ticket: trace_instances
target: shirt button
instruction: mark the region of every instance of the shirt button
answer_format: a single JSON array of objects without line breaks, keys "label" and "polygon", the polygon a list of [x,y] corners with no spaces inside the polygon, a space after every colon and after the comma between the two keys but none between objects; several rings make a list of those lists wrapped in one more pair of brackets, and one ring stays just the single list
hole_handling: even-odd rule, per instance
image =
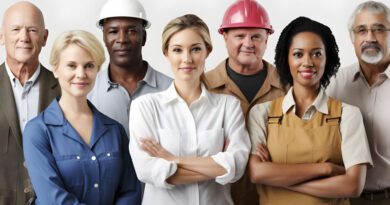
[{"label": "shirt button", "polygon": [[107,153],[107,156],[110,157],[112,155],[109,153]]},{"label": "shirt button", "polygon": [[29,193],[30,191],[30,189],[28,188],[24,188],[24,193]]},{"label": "shirt button", "polygon": [[96,182],[94,185],[94,188],[98,188],[99,186],[98,182],[97,184]]},{"label": "shirt button", "polygon": [[91,160],[95,161],[93,160],[96,160],[96,158],[97,157],[93,156],[92,155]]},{"label": "shirt button", "polygon": [[77,158],[79,161],[80,157],[81,156],[76,156],[76,160]]}]

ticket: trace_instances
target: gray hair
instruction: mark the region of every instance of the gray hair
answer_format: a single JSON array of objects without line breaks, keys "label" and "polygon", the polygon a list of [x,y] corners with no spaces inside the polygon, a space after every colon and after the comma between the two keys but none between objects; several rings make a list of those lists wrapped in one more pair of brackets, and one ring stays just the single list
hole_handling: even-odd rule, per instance
[{"label": "gray hair", "polygon": [[359,4],[350,17],[349,21],[348,22],[348,30],[349,30],[352,41],[354,40],[354,34],[352,31],[356,17],[356,15],[364,10],[366,10],[372,13],[379,14],[385,14],[386,18],[387,16],[387,20],[390,24],[390,9],[384,4],[380,2],[372,1],[369,1]]}]

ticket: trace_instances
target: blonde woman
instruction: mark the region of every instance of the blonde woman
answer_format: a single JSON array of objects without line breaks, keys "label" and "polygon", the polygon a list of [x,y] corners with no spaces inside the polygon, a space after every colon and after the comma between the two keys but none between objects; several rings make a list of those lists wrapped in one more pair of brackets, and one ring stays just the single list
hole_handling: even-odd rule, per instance
[{"label": "blonde woman", "polygon": [[128,140],[124,128],[115,121],[102,114],[87,100],[86,96],[93,87],[95,79],[101,65],[104,61],[104,51],[98,40],[91,33],[80,31],[67,31],[60,35],[53,44],[50,60],[55,78],[57,78],[61,87],[62,96],[53,100],[51,104],[39,115],[28,123],[23,133],[24,153],[28,171],[37,196],[36,204],[140,204],[140,184],[136,177],[130,156],[127,150]]},{"label": "blonde woman", "polygon": [[238,100],[231,96],[220,94],[214,94],[207,91],[202,81],[206,59],[212,49],[208,27],[200,18],[194,15],[185,15],[172,20],[164,29],[162,49],[164,54],[169,61],[174,75],[174,81],[168,89],[162,92],[143,96],[133,102],[130,114],[130,152],[133,157],[134,163],[138,178],[146,184],[143,200],[144,205],[154,204],[205,204],[226,205],[233,204],[230,194],[230,188],[229,184],[239,179],[244,172],[250,147],[249,137],[245,128],[243,115]]}]

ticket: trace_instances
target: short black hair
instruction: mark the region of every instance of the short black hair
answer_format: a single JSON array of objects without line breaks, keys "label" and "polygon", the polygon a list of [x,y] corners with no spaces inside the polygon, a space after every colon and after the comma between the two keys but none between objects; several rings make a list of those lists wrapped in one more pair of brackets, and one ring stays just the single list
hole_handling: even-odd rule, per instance
[{"label": "short black hair", "polygon": [[340,59],[338,55],[339,50],[335,39],[330,28],[323,24],[313,20],[306,17],[298,17],[289,23],[283,30],[276,45],[274,62],[282,84],[285,86],[291,86],[293,82],[288,61],[289,49],[291,45],[293,37],[297,34],[303,32],[312,32],[318,35],[322,40],[325,47],[326,58],[326,62],[325,69],[324,73],[320,80],[320,84],[325,88],[328,86],[331,77],[336,74],[340,66]]}]

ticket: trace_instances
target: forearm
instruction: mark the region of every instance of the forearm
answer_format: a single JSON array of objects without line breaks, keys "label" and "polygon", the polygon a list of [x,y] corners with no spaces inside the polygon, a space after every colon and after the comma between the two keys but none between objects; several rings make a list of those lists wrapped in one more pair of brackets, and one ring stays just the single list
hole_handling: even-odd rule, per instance
[{"label": "forearm", "polygon": [[165,181],[168,183],[174,185],[186,184],[200,182],[200,181],[204,181],[211,180],[212,178],[194,171],[189,170],[182,168],[178,167],[175,173],[175,174],[170,177]]},{"label": "forearm", "polygon": [[317,178],[325,176],[329,174],[327,170],[326,164],[322,163],[298,164],[282,164],[270,162],[261,162],[257,155],[251,155],[249,162],[249,172],[252,183],[258,183],[281,187],[294,185],[300,183]]},{"label": "forearm", "polygon": [[288,189],[308,194],[320,197],[333,198],[351,197],[355,197],[359,196],[364,186],[366,174],[366,165],[355,165],[347,170],[347,173],[343,175],[334,176],[321,179],[314,180],[293,186],[287,187]]},{"label": "forearm", "polygon": [[224,174],[228,172],[222,166],[217,163],[210,157],[179,157],[177,161],[176,161],[179,168],[183,168],[183,169],[191,171],[192,171],[208,177],[206,178],[213,179]]}]

